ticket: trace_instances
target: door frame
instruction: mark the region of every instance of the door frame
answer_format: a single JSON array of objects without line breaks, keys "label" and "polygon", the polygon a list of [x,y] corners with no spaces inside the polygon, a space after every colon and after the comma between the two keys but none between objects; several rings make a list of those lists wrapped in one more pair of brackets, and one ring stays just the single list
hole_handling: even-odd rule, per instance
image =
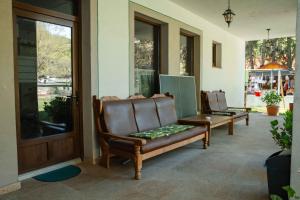
[{"label": "door frame", "polygon": [[[56,164],[65,161],[51,161],[32,169],[26,170],[20,170],[20,148],[23,146],[37,144],[52,140],[64,139],[70,137],[74,137],[77,142],[74,145],[75,155],[69,159],[81,158],[83,161],[83,147],[82,104],[82,95],[81,76],[82,72],[81,65],[81,54],[79,49],[81,45],[80,22],[80,17],[81,7],[80,0],[77,1],[78,5],[78,16],[69,15],[23,3],[13,0],[13,30],[14,38],[13,42],[14,48],[14,72],[15,94],[16,123],[17,142],[18,162],[18,170],[19,174],[27,172]],[[35,20],[70,27],[72,28],[72,56],[71,60],[72,64],[72,76],[73,86],[72,96],[76,95],[78,98],[77,106],[74,102],[72,106],[76,112],[73,112],[74,122],[74,131],[56,135],[30,139],[28,140],[22,140],[21,137],[20,108],[19,84],[18,71],[18,57],[17,24],[17,16]]]}]

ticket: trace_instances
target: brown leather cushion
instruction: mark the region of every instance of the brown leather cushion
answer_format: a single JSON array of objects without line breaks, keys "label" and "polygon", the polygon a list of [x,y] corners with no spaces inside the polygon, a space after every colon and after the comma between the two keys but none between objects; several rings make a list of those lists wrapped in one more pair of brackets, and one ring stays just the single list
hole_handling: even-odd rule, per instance
[{"label": "brown leather cushion", "polygon": [[220,92],[216,92],[218,103],[220,111],[224,111],[228,109],[227,103],[225,95],[225,92],[224,92],[218,91]]},{"label": "brown leather cushion", "polygon": [[174,99],[173,99],[169,97],[163,97],[159,98],[155,98],[154,100],[156,104],[157,108],[157,112],[159,117],[160,124],[161,126],[165,126],[171,124],[177,123],[177,116],[176,112],[175,103]]},{"label": "brown leather cushion", "polygon": [[236,111],[232,111],[236,113],[234,114],[233,117],[234,118],[244,117],[248,115],[248,112]]},{"label": "brown leather cushion", "polygon": [[158,128],[160,127],[160,123],[158,117],[156,107],[156,105],[153,99],[135,99],[137,100],[132,100],[133,107],[134,107],[136,122],[139,132],[145,131]]},{"label": "brown leather cushion", "polygon": [[207,97],[208,103],[210,110],[214,111],[218,111],[220,110],[219,106],[216,92],[207,92]]},{"label": "brown leather cushion", "polygon": [[[203,134],[207,131],[206,127],[202,126],[198,126],[193,128],[186,131],[169,136],[164,137],[152,140],[147,140],[147,141],[146,145],[142,146],[142,153],[146,153],[160,148],[166,146],[191,138],[195,136]],[[110,141],[110,145],[113,149],[114,148],[132,153],[134,152],[134,144],[135,143],[122,140],[112,140]]]},{"label": "brown leather cushion", "polygon": [[137,128],[135,119],[134,114],[133,106],[132,105],[131,100],[118,100],[116,101],[107,101],[103,102],[104,119],[106,128],[108,132],[115,134],[123,135],[127,135],[131,133],[137,132]]}]

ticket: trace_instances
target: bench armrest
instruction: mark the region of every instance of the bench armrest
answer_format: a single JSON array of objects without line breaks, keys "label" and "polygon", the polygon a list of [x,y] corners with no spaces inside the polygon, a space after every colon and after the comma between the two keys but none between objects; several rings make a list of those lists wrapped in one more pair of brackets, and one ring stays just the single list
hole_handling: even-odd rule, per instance
[{"label": "bench armrest", "polygon": [[245,110],[246,112],[250,112],[251,110],[251,108],[245,107],[228,107],[228,109],[232,109],[241,110]]},{"label": "bench armrest", "polygon": [[197,122],[192,121],[178,120],[177,123],[182,125],[186,125],[201,126],[205,126],[207,128],[209,127],[210,123],[209,121],[195,121]]},{"label": "bench armrest", "polygon": [[231,111],[218,111],[212,110],[211,113],[217,115],[223,115],[232,116],[236,114],[235,112]]},{"label": "bench armrest", "polygon": [[101,132],[100,134],[107,138],[112,139],[116,139],[130,141],[135,143],[136,145],[141,146],[146,144],[146,140],[144,139],[132,137],[124,136],[117,135],[110,133],[105,132]]}]

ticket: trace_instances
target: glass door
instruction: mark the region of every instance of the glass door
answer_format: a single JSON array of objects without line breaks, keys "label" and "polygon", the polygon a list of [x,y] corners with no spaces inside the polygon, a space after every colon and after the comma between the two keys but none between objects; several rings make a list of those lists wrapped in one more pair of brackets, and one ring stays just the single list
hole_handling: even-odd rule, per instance
[{"label": "glass door", "polygon": [[15,15],[16,73],[17,91],[18,131],[18,141],[19,169],[20,173],[28,171],[52,164],[72,159],[79,156],[80,148],[79,137],[78,108],[79,100],[77,95],[78,91],[78,62],[76,44],[77,38],[76,23],[69,21],[41,15],[19,10],[15,10]]}]

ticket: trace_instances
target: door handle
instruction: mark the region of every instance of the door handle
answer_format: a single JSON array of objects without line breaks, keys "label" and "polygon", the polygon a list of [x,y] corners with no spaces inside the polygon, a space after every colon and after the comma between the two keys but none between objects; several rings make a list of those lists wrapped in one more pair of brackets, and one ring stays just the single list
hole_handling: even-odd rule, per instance
[{"label": "door handle", "polygon": [[77,105],[78,103],[79,105],[79,99],[78,92],[76,92],[76,95],[69,96],[67,96],[73,100],[71,101],[75,101]]}]

